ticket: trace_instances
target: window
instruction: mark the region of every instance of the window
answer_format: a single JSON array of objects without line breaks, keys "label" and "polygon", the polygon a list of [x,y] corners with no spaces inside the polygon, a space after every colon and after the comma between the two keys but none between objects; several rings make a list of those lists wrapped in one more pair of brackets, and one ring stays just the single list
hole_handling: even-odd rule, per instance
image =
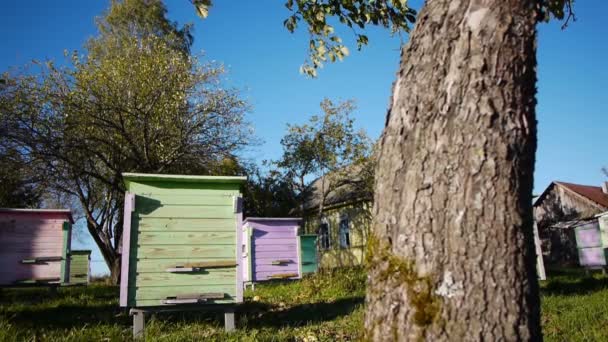
[{"label": "window", "polygon": [[319,226],[318,233],[319,243],[320,249],[329,249],[330,247],[330,243],[329,226],[328,222],[324,219]]},{"label": "window", "polygon": [[339,223],[339,237],[340,247],[343,248],[350,248],[351,243],[350,242],[350,232],[349,221],[348,216],[342,216]]}]

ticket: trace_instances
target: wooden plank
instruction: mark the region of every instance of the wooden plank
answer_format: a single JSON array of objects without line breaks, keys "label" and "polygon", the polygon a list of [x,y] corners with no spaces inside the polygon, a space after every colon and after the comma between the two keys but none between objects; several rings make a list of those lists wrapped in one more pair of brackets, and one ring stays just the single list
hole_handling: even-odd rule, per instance
[{"label": "wooden plank", "polygon": [[224,312],[224,317],[225,331],[228,333],[232,332],[236,329],[235,320],[235,312],[234,308],[226,308]]},{"label": "wooden plank", "polygon": [[2,252],[10,251],[31,250],[36,250],[57,251],[60,255],[62,250],[63,238],[58,242],[50,241],[52,242],[24,241],[17,243],[11,243],[8,241],[2,241]]},{"label": "wooden plank", "polygon": [[271,259],[275,260],[277,258],[295,258],[296,251],[292,251],[260,251],[255,251],[254,254],[254,259],[259,259],[257,258],[266,259]]},{"label": "wooden plank", "polygon": [[283,231],[271,232],[267,232],[259,231],[259,230],[252,233],[253,236],[256,240],[261,239],[296,239],[297,237],[295,233],[293,232]]},{"label": "wooden plank", "polygon": [[[134,301],[133,306],[137,307],[158,306],[174,306],[176,305],[166,304],[162,304],[161,301],[163,300],[152,299],[154,300],[138,300]],[[226,298],[228,299],[218,300],[210,300],[203,304],[198,304],[201,305],[224,304],[232,304],[237,302],[234,298]]]},{"label": "wooden plank", "polygon": [[136,201],[136,210],[151,205],[153,206],[159,203],[163,205],[194,205],[199,206],[204,205],[213,206],[232,205],[232,195],[207,195],[195,194],[197,195],[189,194],[185,194],[181,193],[160,194],[156,194],[152,197],[148,197],[141,195],[137,196]]},{"label": "wooden plank", "polygon": [[70,222],[63,222],[63,242],[61,250],[62,254],[61,267],[60,277],[62,283],[68,283],[70,274],[70,264],[69,253],[71,246],[71,226]]},{"label": "wooden plank", "polygon": [[237,263],[233,260],[216,260],[218,261],[199,262],[187,263],[183,264],[183,267],[210,268],[217,268],[236,267]]},{"label": "wooden plank", "polygon": [[121,270],[122,278],[121,276],[119,305],[122,307],[126,307],[128,303],[129,293],[129,279],[132,279],[133,275],[133,269],[130,269],[130,263],[131,259],[130,254],[133,247],[131,242],[132,226],[132,214],[135,204],[134,202],[135,198],[133,194],[127,191],[125,194],[123,218],[123,234],[122,249]]},{"label": "wooden plank", "polygon": [[293,236],[298,235],[296,234],[297,228],[299,226],[295,225],[287,226],[283,225],[271,226],[260,226],[256,225],[254,226],[253,227],[253,234],[254,236],[258,234],[263,235],[265,234],[263,233],[287,233]]},{"label": "wooden plank", "polygon": [[[178,265],[182,266],[200,263],[206,263],[223,262],[227,262],[227,259],[205,257],[207,258],[195,258],[173,259],[141,259],[138,261],[133,258],[131,264],[136,265],[136,272],[140,273],[155,272],[164,272],[168,268],[174,267]],[[237,260],[231,260],[231,263],[235,264]]]},{"label": "wooden plank", "polygon": [[211,231],[215,232],[220,231],[234,231],[235,223],[234,217],[224,218],[221,219],[211,218],[153,218],[146,217],[145,219],[139,219],[139,232],[169,231],[191,232],[204,231]]},{"label": "wooden plank", "polygon": [[[256,257],[255,260],[256,265],[272,265],[274,261],[275,261],[281,257],[263,257],[265,258],[260,257]],[[289,256],[286,256],[285,259],[291,261],[288,263],[297,263],[297,258]]]},{"label": "wooden plank", "polygon": [[53,283],[60,282],[61,278],[54,277],[50,277],[48,278],[44,278],[24,279],[20,279],[15,281],[14,283],[17,284],[38,284]]},{"label": "wooden plank", "polygon": [[162,299],[182,293],[201,293],[218,292],[225,293],[230,297],[236,296],[236,286],[233,284],[225,285],[197,284],[196,285],[180,286],[178,289],[164,286],[146,287],[142,287],[132,288],[131,290],[135,292],[135,300],[145,300]]},{"label": "wooden plank", "polygon": [[211,245],[207,246],[193,245],[181,245],[177,246],[173,245],[168,245],[164,246],[158,245],[147,245],[139,246],[137,250],[137,259],[161,259],[184,258],[200,258],[211,257],[227,259],[228,258],[234,258],[236,252],[234,243],[229,245]]},{"label": "wooden plank", "polygon": [[257,246],[268,245],[270,246],[275,245],[285,246],[286,245],[293,246],[294,251],[297,251],[297,243],[295,235],[294,237],[288,238],[259,238],[254,240],[254,244]]},{"label": "wooden plank", "polygon": [[220,183],[190,183],[186,185],[184,183],[176,182],[147,182],[145,183],[135,182],[130,183],[129,191],[141,195],[149,197],[153,197],[156,195],[167,195],[174,194],[177,192],[182,195],[192,195],[205,196],[209,195],[216,196],[227,196],[238,195],[240,186],[239,184]]},{"label": "wooden plank", "polygon": [[138,215],[143,218],[218,218],[233,218],[234,216],[232,206],[161,206],[149,212],[144,212],[138,211]]},{"label": "wooden plank", "polygon": [[292,272],[296,272],[298,268],[298,264],[294,262],[294,263],[278,265],[255,265],[255,272],[273,272],[277,273]]},{"label": "wooden plank", "polygon": [[56,262],[47,264],[42,264],[24,265],[16,263],[12,266],[0,269],[0,284],[10,284],[17,280],[22,279],[45,278],[60,278],[60,263]]},{"label": "wooden plank", "polygon": [[145,313],[143,312],[134,312],[133,315],[133,325],[132,329],[133,335],[133,340],[139,340],[144,339],[145,341]]},{"label": "wooden plank", "polygon": [[138,241],[140,245],[156,244],[173,245],[180,245],[197,244],[201,245],[232,244],[236,243],[236,236],[235,232],[225,231],[221,232],[143,232],[139,234]]},{"label": "wooden plank", "polygon": [[5,229],[11,227],[19,227],[24,229],[35,228],[42,225],[54,225],[57,229],[61,230],[62,223],[66,221],[65,218],[46,219],[33,217],[29,217],[11,218],[3,216],[0,219],[0,230]]},{"label": "wooden plank", "polygon": [[297,252],[297,246],[294,240],[292,244],[274,245],[258,245],[254,242],[255,246],[254,247],[254,251],[257,255],[258,252],[292,252],[295,256]]},{"label": "wooden plank", "polygon": [[[268,276],[269,279],[282,279],[295,278],[299,276],[298,273],[273,273],[273,274]],[[256,273],[256,275],[259,274],[263,273],[261,271],[260,273]]]},{"label": "wooden plank", "polygon": [[53,232],[53,234],[48,234],[42,235],[35,232],[26,234],[22,234],[10,233],[0,234],[0,238],[3,245],[22,244],[56,244],[61,245],[62,241],[62,234],[58,232]]},{"label": "wooden plank", "polygon": [[155,286],[161,286],[172,287],[188,285],[206,284],[209,285],[229,285],[234,286],[236,282],[236,269],[211,269],[196,273],[177,274],[164,272],[162,273],[142,273],[136,275],[136,287]]},{"label": "wooden plank", "polygon": [[183,299],[224,299],[226,294],[222,291],[217,291],[215,292],[209,292],[187,293],[182,293],[171,296],[168,298]]},{"label": "wooden plank", "polygon": [[236,286],[237,290],[236,301],[240,303],[243,302],[243,265],[242,244],[243,246],[242,236],[241,232],[243,223],[243,213],[244,209],[243,204],[243,198],[239,195],[236,199],[236,206],[235,210],[236,218],[235,233],[237,234],[236,249],[236,260],[238,261],[238,265],[236,269],[237,273]]},{"label": "wooden plank", "polygon": [[168,268],[164,271],[172,273],[188,273],[199,272],[203,270],[213,269],[218,268],[231,268],[239,266],[234,260],[216,260],[218,261],[206,262],[182,263],[178,263],[173,267]]}]

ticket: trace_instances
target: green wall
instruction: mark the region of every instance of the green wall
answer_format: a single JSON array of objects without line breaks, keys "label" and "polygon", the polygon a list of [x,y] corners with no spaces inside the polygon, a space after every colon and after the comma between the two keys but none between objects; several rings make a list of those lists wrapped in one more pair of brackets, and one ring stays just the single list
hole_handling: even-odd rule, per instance
[{"label": "green wall", "polygon": [[300,235],[300,249],[301,271],[302,275],[313,273],[317,271],[318,265],[316,245],[317,235]]},{"label": "green wall", "polygon": [[[163,300],[180,295],[193,294],[223,294],[223,299],[212,299],[208,303],[235,303],[237,298],[237,275],[236,258],[237,218],[235,206],[235,198],[240,196],[240,181],[214,183],[213,179],[200,181],[172,179],[133,179],[125,177],[128,191],[135,194],[135,209],[132,215],[128,288],[127,297],[128,306],[137,307],[162,305]],[[196,271],[187,273],[170,272],[166,269],[212,263],[233,262],[233,266],[203,267]]]},{"label": "green wall", "polygon": [[70,265],[69,284],[88,284],[90,279],[90,258],[91,250],[72,250],[70,254]]}]

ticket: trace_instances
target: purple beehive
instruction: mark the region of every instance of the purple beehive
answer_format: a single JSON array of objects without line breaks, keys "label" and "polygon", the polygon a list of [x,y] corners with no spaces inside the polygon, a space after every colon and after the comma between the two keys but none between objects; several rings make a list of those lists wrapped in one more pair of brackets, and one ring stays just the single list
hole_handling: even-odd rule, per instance
[{"label": "purple beehive", "polygon": [[250,283],[272,279],[296,279],[301,277],[298,230],[301,220],[297,218],[248,218],[244,221],[242,231],[243,237],[242,244],[244,266],[243,271],[244,281]]},{"label": "purple beehive", "polygon": [[605,267],[607,263],[606,260],[606,250],[602,244],[600,228],[597,220],[593,220],[593,221],[583,224],[575,228],[575,234],[579,258],[579,264],[584,267],[596,268],[599,267]]}]

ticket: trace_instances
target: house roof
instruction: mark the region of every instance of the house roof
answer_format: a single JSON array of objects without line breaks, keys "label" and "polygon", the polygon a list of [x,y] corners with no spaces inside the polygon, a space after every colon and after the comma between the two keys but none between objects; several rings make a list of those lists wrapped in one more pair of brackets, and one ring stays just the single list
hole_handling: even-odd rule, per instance
[{"label": "house roof", "polygon": [[602,187],[582,185],[570,183],[562,182],[555,182],[584,197],[608,209],[608,194],[603,192]]},{"label": "house roof", "polygon": [[596,205],[608,210],[608,194],[604,193],[601,187],[595,186],[583,185],[571,183],[558,181],[553,181],[545,190],[536,200],[534,204],[535,205],[539,203],[554,185],[558,185],[563,187],[591,201],[596,204]]},{"label": "house roof", "polygon": [[[362,181],[359,176],[360,165],[354,166],[351,165],[344,170],[323,176],[316,179],[309,187],[307,193],[307,199],[304,205],[304,210],[307,211],[318,207],[322,198],[323,189],[330,189],[325,198],[324,206],[328,207],[336,205],[351,203],[360,201],[371,200],[371,196],[362,189]],[[354,177],[348,177],[352,175]]]}]

